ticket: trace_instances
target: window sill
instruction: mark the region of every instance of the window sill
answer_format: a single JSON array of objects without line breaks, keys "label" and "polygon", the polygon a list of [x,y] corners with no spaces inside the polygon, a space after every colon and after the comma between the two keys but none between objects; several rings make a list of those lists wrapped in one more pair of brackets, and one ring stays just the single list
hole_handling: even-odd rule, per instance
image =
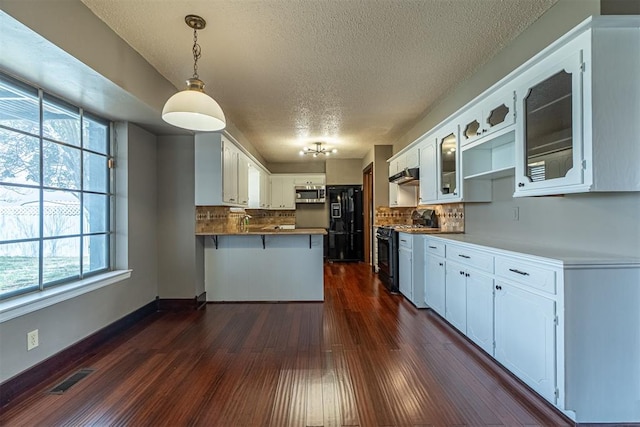
[{"label": "window sill", "polygon": [[117,270],[94,276],[75,282],[54,287],[40,292],[36,292],[14,298],[0,303],[0,323],[10,320],[15,318],[70,299],[95,290],[130,278],[132,270]]}]

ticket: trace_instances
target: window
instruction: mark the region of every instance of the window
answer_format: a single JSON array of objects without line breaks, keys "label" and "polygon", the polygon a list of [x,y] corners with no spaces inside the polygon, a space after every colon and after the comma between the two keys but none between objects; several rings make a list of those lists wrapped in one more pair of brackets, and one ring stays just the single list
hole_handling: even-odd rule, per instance
[{"label": "window", "polygon": [[48,287],[81,279],[96,273],[107,271],[110,266],[110,207],[111,203],[109,157],[110,139],[110,123],[39,90],[0,74],[0,300],[23,293],[42,290]]}]

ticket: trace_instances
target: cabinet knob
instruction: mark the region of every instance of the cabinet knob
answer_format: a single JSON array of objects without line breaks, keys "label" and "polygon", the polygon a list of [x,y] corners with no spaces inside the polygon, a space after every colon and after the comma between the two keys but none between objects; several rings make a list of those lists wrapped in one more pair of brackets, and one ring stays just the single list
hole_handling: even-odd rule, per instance
[{"label": "cabinet knob", "polygon": [[459,271],[460,276],[461,275],[464,275],[465,274],[464,271]]},{"label": "cabinet knob", "polygon": [[526,185],[524,183],[520,182],[519,184],[518,182],[518,187],[523,187]]},{"label": "cabinet knob", "polygon": [[470,275],[471,274],[467,273],[466,272],[465,277],[470,277]]},{"label": "cabinet knob", "polygon": [[499,285],[496,285],[495,288],[496,290],[500,290],[503,288]]},{"label": "cabinet knob", "polygon": [[444,265],[441,261],[439,264],[439,266],[443,266]]}]

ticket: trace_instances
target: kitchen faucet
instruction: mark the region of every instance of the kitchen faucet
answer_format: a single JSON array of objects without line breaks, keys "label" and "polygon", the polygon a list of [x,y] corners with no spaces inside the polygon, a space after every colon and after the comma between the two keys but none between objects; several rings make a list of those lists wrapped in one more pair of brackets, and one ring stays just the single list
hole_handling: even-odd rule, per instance
[{"label": "kitchen faucet", "polygon": [[239,220],[240,224],[239,225],[240,230],[244,232],[248,231],[249,219],[253,218],[250,215],[246,214],[244,214]]}]

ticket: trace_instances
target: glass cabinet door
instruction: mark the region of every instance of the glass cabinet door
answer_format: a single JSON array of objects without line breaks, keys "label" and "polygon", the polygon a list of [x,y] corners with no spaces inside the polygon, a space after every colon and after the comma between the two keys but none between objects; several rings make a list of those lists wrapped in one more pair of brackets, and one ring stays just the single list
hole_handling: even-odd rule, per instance
[{"label": "glass cabinet door", "polygon": [[458,182],[458,166],[457,162],[458,154],[457,150],[458,146],[457,131],[452,130],[450,133],[446,132],[444,136],[439,138],[438,142],[439,146],[440,170],[440,183],[438,195],[439,199],[445,198],[458,197],[458,192],[457,184]]},{"label": "glass cabinet door", "polygon": [[582,104],[580,55],[576,54],[554,68],[550,68],[547,72],[521,92],[518,98],[522,109],[522,116],[519,120],[518,131],[521,136],[520,145],[521,150],[517,162],[517,191],[582,183],[581,150],[582,133],[581,128]]}]

